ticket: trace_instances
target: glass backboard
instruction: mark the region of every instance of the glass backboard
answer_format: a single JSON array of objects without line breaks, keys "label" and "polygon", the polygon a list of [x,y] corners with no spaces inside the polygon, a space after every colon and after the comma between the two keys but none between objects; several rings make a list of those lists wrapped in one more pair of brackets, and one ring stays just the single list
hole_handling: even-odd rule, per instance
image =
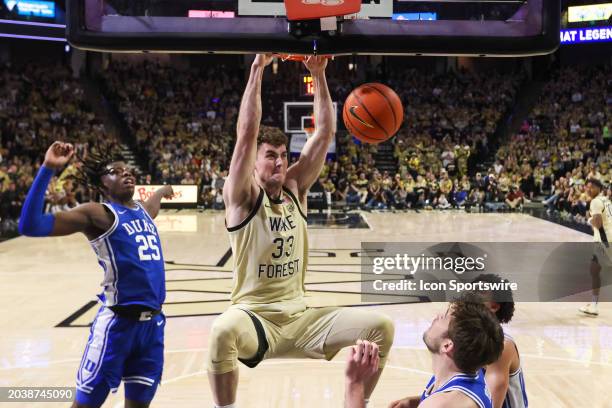
[{"label": "glass backboard", "polygon": [[[453,0],[431,1],[362,0],[361,11],[355,15],[334,17],[322,24],[319,19],[289,22],[284,15],[284,2],[278,0],[67,0],[67,31],[70,44],[80,48],[105,51],[150,52],[192,52],[237,53],[272,52],[290,54],[314,54],[352,55],[361,54],[401,55],[456,55],[511,56],[544,54],[554,51],[559,45],[560,0]],[[327,0],[302,0],[307,3]]]}]

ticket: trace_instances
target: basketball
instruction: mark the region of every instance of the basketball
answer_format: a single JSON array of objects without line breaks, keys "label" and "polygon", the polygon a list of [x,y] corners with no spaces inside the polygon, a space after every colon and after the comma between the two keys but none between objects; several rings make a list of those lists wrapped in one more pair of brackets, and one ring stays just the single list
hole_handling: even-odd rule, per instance
[{"label": "basketball", "polygon": [[343,110],[343,120],[350,133],[361,141],[366,143],[377,144],[385,141],[392,137],[401,127],[403,119],[403,107],[399,96],[388,86],[378,83],[366,83],[353,90],[346,99]]},{"label": "basketball", "polygon": [[0,373],[0,402],[55,402],[78,407],[271,408],[356,408],[445,406],[479,408],[612,407],[608,384],[612,384],[612,227],[612,1],[577,0],[294,0],[158,1],[87,0],[45,1],[0,0],[0,288]]}]

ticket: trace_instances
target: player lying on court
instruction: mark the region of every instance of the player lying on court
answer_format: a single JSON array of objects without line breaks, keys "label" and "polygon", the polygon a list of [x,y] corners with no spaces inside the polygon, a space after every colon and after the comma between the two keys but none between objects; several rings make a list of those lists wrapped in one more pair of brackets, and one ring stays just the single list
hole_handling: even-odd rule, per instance
[{"label": "player lying on court", "polygon": [[587,194],[592,198],[589,205],[589,212],[590,216],[589,221],[593,229],[594,251],[591,263],[590,270],[592,285],[592,302],[578,309],[583,313],[592,316],[598,316],[598,304],[601,285],[601,272],[602,268],[609,274],[612,269],[612,249],[609,242],[612,237],[612,204],[608,198],[604,193],[604,187],[602,182],[597,179],[593,178],[586,181]]},{"label": "player lying on court", "polygon": [[297,162],[288,168],[287,137],[278,129],[260,129],[261,109],[261,85],[264,69],[273,59],[267,55],[256,55],[240,108],[237,129],[237,139],[223,193],[226,207],[226,221],[234,262],[234,285],[231,295],[231,307],[214,321],[210,336],[208,363],[208,374],[216,407],[234,407],[238,379],[238,360],[253,368],[264,359],[280,357],[331,359],[341,348],[354,345],[358,338],[375,342],[380,346],[380,368],[365,384],[365,398],[369,397],[377,382],[392,344],[394,332],[393,324],[387,316],[352,308],[329,307],[317,309],[307,307],[304,298],[308,256],[308,242],[306,218],[306,197],[309,189],[319,176],[331,141],[334,137],[336,119],[325,77],[327,58],[310,56],[303,63],[313,76],[315,132],[307,141]]},{"label": "player lying on court", "polygon": [[[423,340],[432,356],[432,365],[434,374],[421,396],[415,396],[392,402],[388,408],[424,408],[433,407],[472,408],[492,408],[493,406],[482,367],[499,359],[502,352],[504,343],[504,336],[500,324],[478,295],[471,293],[466,293],[457,300],[451,303],[445,313],[437,316],[423,336]],[[374,370],[377,360],[371,352],[374,348],[370,345],[363,347],[358,344],[358,349],[363,349],[362,358],[354,348],[350,353],[345,374],[346,381],[345,390],[345,408],[364,408],[363,385]]]},{"label": "player lying on court", "polygon": [[125,408],[147,408],[153,398],[161,378],[163,363],[164,316],[160,311],[165,298],[165,271],[159,236],[153,220],[158,214],[162,197],[171,197],[173,193],[170,185],[159,189],[145,202],[141,203],[133,200],[135,181],[133,174],[124,162],[115,160],[108,152],[91,152],[84,161],[78,178],[102,194],[105,203],[86,203],[71,210],[50,214],[43,214],[45,192],[53,174],[63,169],[73,156],[74,150],[72,144],[54,142],[46,153],[44,162],[31,187],[22,210],[19,227],[20,234],[36,237],[62,236],[80,232],[87,237],[104,271],[103,292],[99,297],[102,303],[91,329],[89,339],[77,375],[77,390],[73,408],[95,408],[102,405],[110,391],[116,391],[122,379],[125,387]]}]

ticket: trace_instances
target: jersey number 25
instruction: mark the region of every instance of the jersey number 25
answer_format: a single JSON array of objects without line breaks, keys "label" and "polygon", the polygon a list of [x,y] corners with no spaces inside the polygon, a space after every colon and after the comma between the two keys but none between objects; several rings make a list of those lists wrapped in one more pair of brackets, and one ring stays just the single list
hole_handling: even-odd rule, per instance
[{"label": "jersey number 25", "polygon": [[[151,235],[146,236],[142,235],[137,235],[135,238],[138,243],[140,244],[138,250],[140,260],[144,261],[155,260],[160,260],[161,258],[159,248],[157,244],[157,240],[155,236]],[[149,250],[153,252],[146,253],[144,252]]]}]

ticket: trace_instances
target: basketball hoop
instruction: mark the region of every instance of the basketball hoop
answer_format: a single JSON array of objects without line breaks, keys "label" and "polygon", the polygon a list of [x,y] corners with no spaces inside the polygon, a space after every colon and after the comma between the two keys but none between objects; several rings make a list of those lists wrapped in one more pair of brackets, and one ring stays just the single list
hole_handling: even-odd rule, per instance
[{"label": "basketball hoop", "polygon": [[[278,55],[283,62],[288,61],[293,61],[302,62],[306,60],[309,55],[289,54],[278,54]],[[321,55],[324,57],[329,59],[333,59],[333,56],[327,55]]]},{"label": "basketball hoop", "polygon": [[313,134],[315,130],[314,122],[315,124],[314,114],[310,116],[309,121],[307,121],[307,125],[303,126],[303,130],[306,135],[307,138],[310,138]]},{"label": "basketball hoop", "polygon": [[304,132],[306,135],[307,139],[311,137],[313,134],[315,130],[315,128],[313,127],[307,127],[309,128],[304,128]]}]

